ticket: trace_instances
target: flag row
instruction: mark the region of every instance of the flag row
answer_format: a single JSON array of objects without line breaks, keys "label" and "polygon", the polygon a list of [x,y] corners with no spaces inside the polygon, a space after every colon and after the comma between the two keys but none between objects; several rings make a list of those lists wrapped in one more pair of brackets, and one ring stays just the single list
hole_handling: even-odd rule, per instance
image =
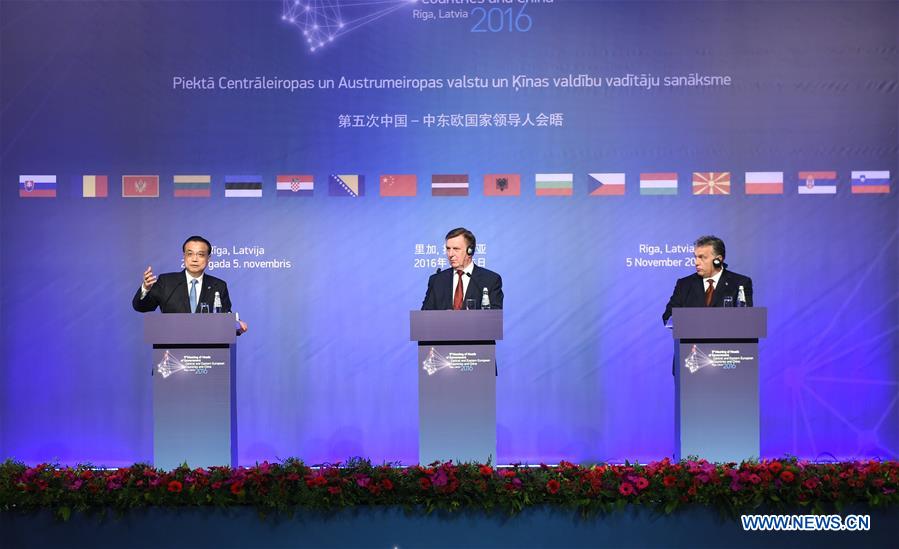
[{"label": "flag row", "polygon": [[[799,171],[792,180],[798,194],[817,195],[836,194],[841,181],[836,171]],[[693,172],[687,185],[693,195],[734,195],[731,172]],[[744,194],[751,195],[784,195],[785,185],[784,172],[744,172]],[[891,179],[889,171],[851,171],[849,181],[851,194],[886,194],[890,193]],[[679,174],[675,172],[639,173],[638,186],[640,195],[678,195],[680,187]],[[178,198],[211,198],[213,182],[211,175],[174,175],[172,179],[172,195]],[[574,173],[539,173],[534,176],[534,193],[538,196],[574,196]],[[625,196],[628,187],[626,173],[588,173],[587,196]],[[225,175],[224,180],[224,196],[230,198],[259,198],[263,196],[264,178],[258,175]],[[121,179],[121,196],[128,198],[156,198],[160,196],[160,175],[123,175]],[[360,197],[366,195],[366,178],[359,174],[332,174],[327,177],[327,195],[341,197]],[[379,195],[387,197],[417,196],[418,191],[418,176],[411,174],[389,174],[379,176]],[[469,174],[435,174],[431,176],[430,192],[431,196],[470,196]],[[311,197],[315,189],[314,175],[282,174],[275,177],[276,196],[291,197]],[[57,197],[57,177],[53,175],[20,175],[18,186],[20,198]],[[483,195],[488,196],[520,196],[522,192],[521,174],[484,174],[483,179]],[[84,198],[103,198],[109,195],[109,177],[105,175],[85,175],[75,178],[74,185],[80,185]]]}]

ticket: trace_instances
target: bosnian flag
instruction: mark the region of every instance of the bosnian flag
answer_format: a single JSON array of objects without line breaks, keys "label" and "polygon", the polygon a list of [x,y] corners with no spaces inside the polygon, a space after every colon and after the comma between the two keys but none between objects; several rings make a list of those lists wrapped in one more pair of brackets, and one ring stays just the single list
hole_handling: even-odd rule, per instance
[{"label": "bosnian flag", "polygon": [[837,176],[835,171],[800,171],[798,174],[799,185],[798,186],[798,194],[836,194],[837,190]]},{"label": "bosnian flag", "polygon": [[745,192],[747,195],[754,194],[783,194],[783,172],[745,172]]},{"label": "bosnian flag", "polygon": [[20,175],[19,180],[19,196],[22,198],[55,198],[57,195],[57,181],[55,175]]},{"label": "bosnian flag", "polygon": [[851,186],[851,192],[854,194],[865,194],[870,193],[874,194],[883,193],[889,193],[890,187],[890,171],[851,171],[851,177],[852,181]]},{"label": "bosnian flag", "polygon": [[314,179],[312,175],[297,175],[283,174],[276,176],[276,184],[277,196],[283,197],[288,196],[292,197],[307,196],[313,196]]},{"label": "bosnian flag", "polygon": [[364,175],[356,174],[331,174],[329,177],[328,192],[328,196],[357,198],[364,195],[365,191],[365,180]]},{"label": "bosnian flag", "polygon": [[588,192],[589,196],[625,195],[625,173],[589,173],[589,187]]},{"label": "bosnian flag", "polygon": [[678,190],[678,179],[676,173],[666,172],[662,173],[640,173],[640,195],[676,195]]}]

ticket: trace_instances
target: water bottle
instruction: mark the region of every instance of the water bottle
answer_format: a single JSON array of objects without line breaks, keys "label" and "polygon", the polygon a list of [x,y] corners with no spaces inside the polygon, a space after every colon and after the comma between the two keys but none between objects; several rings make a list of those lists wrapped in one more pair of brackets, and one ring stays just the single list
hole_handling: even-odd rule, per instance
[{"label": "water bottle", "polygon": [[481,309],[491,309],[491,307],[488,289],[485,287],[482,292]]},{"label": "water bottle", "polygon": [[741,284],[738,288],[737,299],[737,307],[747,307],[747,305],[744,288]]},{"label": "water bottle", "polygon": [[222,311],[222,304],[220,294],[217,290],[214,295],[214,299],[213,310],[214,313],[221,313]]}]

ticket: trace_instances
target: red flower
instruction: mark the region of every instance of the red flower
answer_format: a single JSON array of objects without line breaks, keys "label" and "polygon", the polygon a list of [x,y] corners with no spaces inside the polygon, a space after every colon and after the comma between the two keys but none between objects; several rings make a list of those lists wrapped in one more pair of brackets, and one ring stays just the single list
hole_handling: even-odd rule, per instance
[{"label": "red flower", "polygon": [[243,487],[243,481],[239,481],[234,483],[230,485],[230,490],[232,494],[237,495],[241,492]]},{"label": "red flower", "polygon": [[618,492],[625,496],[633,495],[636,491],[631,483],[627,482],[623,482],[619,485]]},{"label": "red flower", "polygon": [[431,487],[431,482],[429,478],[424,477],[419,479],[419,483],[422,490],[427,490]]},{"label": "red flower", "polygon": [[805,480],[803,484],[807,489],[812,490],[816,488],[820,483],[817,478],[812,477],[814,478],[809,478]]},{"label": "red flower", "polygon": [[783,482],[787,483],[791,483],[795,480],[795,476],[794,475],[791,471],[787,470],[785,470],[780,474],[780,478]]},{"label": "red flower", "polygon": [[559,490],[561,486],[557,479],[551,479],[546,483],[546,487],[547,491],[551,494],[556,494]]},{"label": "red flower", "polygon": [[493,469],[491,466],[487,465],[483,465],[479,467],[479,471],[481,475],[486,476],[491,476],[493,473]]},{"label": "red flower", "polygon": [[341,488],[337,486],[330,486],[332,487],[328,487],[328,492],[333,495],[335,495],[341,493]]},{"label": "red flower", "polygon": [[383,479],[385,480],[381,481],[381,485],[382,489],[389,491],[393,490],[394,486],[394,485],[390,479]]},{"label": "red flower", "polygon": [[634,484],[635,484],[638,490],[643,490],[649,486],[649,482],[646,478],[642,477],[636,477],[635,481],[634,479]]},{"label": "red flower", "polygon": [[782,470],[783,469],[783,465],[779,462],[775,461],[768,463],[768,469],[772,474],[776,474]]},{"label": "red flower", "polygon": [[167,488],[169,492],[177,493],[181,492],[183,487],[181,481],[173,480],[168,483]]},{"label": "red flower", "polygon": [[666,475],[663,479],[663,485],[668,488],[673,487],[676,483],[676,479],[677,478],[672,475]]}]

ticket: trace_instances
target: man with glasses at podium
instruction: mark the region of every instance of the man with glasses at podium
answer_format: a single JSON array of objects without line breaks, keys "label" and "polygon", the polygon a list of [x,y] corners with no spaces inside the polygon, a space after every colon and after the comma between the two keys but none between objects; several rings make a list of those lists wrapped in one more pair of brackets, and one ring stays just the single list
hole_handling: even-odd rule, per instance
[{"label": "man with glasses at podium", "polygon": [[[137,312],[151,312],[158,308],[164,313],[185,313],[212,312],[216,310],[215,297],[218,293],[221,308],[220,312],[231,313],[231,304],[226,282],[205,272],[212,249],[210,242],[201,236],[195,235],[187,238],[182,246],[185,268],[182,272],[165,273],[156,277],[150,265],[144,272],[141,286],[133,297],[132,306]],[[248,327],[245,322],[239,321],[239,333],[247,332]]]}]

